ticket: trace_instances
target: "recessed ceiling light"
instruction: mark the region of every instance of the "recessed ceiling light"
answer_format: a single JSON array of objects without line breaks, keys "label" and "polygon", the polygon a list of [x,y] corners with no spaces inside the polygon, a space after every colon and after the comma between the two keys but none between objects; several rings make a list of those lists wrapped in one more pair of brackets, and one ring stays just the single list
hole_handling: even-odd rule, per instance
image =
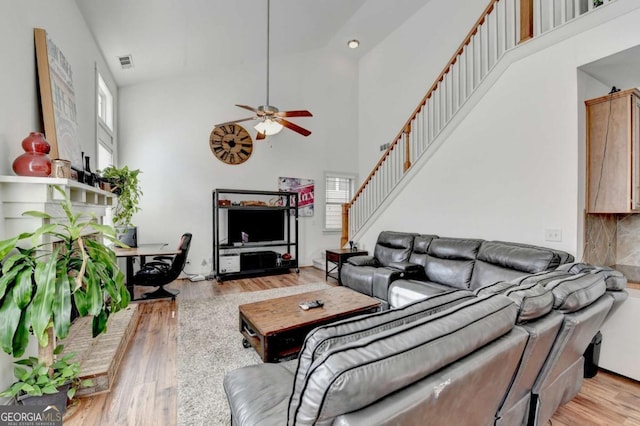
[{"label": "recessed ceiling light", "polygon": [[360,42],[356,39],[351,39],[353,40],[349,40],[347,44],[349,48],[354,49],[358,47],[359,47]]}]

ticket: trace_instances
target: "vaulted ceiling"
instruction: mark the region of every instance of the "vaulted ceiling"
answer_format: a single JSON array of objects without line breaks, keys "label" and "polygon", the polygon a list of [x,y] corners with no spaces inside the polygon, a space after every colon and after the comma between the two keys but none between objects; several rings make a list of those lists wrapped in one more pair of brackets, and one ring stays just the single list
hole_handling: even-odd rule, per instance
[{"label": "vaulted ceiling", "polygon": [[[230,67],[250,61],[263,63],[266,57],[267,0],[258,0],[75,0],[103,53],[119,86],[134,84],[157,78],[222,67]],[[345,50],[348,39],[356,38],[361,41],[361,47],[347,54],[360,56],[388,35],[430,0],[271,0],[271,57],[326,47]],[[134,68],[125,70],[121,68],[117,57],[132,54]]]}]

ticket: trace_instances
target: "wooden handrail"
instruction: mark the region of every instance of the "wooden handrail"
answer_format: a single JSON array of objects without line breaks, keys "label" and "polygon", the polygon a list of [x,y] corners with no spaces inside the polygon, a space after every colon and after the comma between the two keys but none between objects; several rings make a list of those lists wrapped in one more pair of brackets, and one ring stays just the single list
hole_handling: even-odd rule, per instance
[{"label": "wooden handrail", "polygon": [[[401,140],[407,126],[408,127],[425,105],[427,101],[432,95],[451,68],[456,62],[459,55],[461,55],[465,48],[470,42],[472,38],[477,32],[480,26],[485,22],[487,15],[491,13],[499,0],[491,0],[488,6],[486,7],[481,16],[476,22],[447,64],[435,81],[405,124],[403,126],[401,131],[397,134],[395,138],[369,175],[364,181],[348,204],[351,206],[368,184],[373,176],[400,140]],[[531,0],[520,0],[523,1],[533,1]]]}]

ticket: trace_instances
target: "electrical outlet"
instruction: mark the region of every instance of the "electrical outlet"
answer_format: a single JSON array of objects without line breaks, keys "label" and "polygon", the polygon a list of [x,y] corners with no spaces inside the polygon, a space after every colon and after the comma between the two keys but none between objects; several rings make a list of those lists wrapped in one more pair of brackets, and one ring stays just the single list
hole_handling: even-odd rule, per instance
[{"label": "electrical outlet", "polygon": [[554,242],[561,242],[562,240],[562,230],[560,229],[546,229],[545,232],[545,241]]}]

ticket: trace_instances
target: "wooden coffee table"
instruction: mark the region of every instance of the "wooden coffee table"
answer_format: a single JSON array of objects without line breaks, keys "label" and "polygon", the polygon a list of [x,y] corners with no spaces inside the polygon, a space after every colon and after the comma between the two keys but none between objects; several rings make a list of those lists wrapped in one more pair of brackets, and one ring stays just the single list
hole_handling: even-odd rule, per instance
[{"label": "wooden coffee table", "polygon": [[[277,362],[294,358],[298,353],[307,334],[316,327],[342,319],[361,314],[379,311],[380,302],[373,298],[362,294],[345,287],[332,287],[328,289],[305,293],[246,304],[239,306],[239,321],[240,331],[244,338],[243,344],[247,347],[252,346],[258,353],[264,362]],[[300,303],[317,299],[323,301],[325,306],[305,311],[299,307]]]}]

